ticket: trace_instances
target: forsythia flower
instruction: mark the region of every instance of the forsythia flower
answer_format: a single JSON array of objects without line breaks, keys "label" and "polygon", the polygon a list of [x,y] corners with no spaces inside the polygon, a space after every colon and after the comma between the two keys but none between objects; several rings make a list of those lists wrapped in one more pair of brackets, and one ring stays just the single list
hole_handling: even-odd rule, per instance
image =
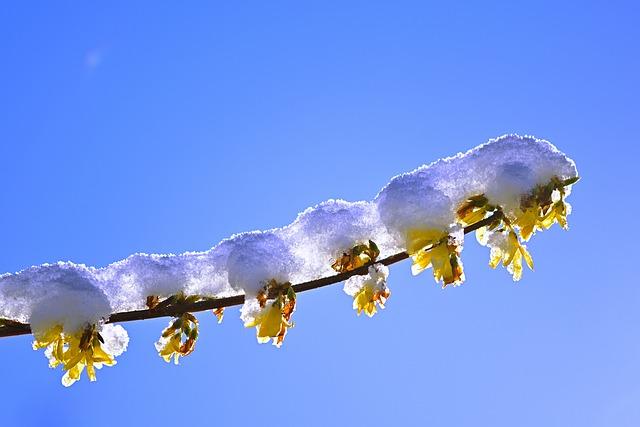
[{"label": "forsythia flower", "polygon": [[553,178],[548,184],[544,185],[538,186],[526,197],[522,199],[520,208],[512,220],[513,224],[519,228],[521,237],[524,241],[528,241],[533,234],[538,230],[549,229],[556,221],[564,229],[568,229],[567,216],[571,211],[570,205],[564,201],[567,191],[567,187],[578,181],[577,177],[562,181],[557,178]]},{"label": "forsythia flower", "polygon": [[[293,323],[290,320],[296,305],[296,296],[290,283],[279,284],[275,280],[271,280],[259,294],[257,298],[258,308],[249,308],[250,313],[246,314],[243,306],[243,318],[245,327],[256,327],[257,335],[257,339],[259,343],[266,343],[273,338],[273,345],[279,348],[282,344],[289,328],[293,327]],[[275,293],[275,297],[272,301],[267,299],[270,293]]]},{"label": "forsythia flower", "polygon": [[344,254],[331,265],[333,269],[338,272],[344,272],[356,269],[376,260],[380,253],[379,249],[375,243],[371,239],[365,244],[360,244],[353,247],[349,253],[342,253]]},{"label": "forsythia flower", "polygon": [[109,351],[105,347],[105,341],[98,329],[97,325],[90,325],[72,334],[64,334],[62,326],[56,325],[42,333],[36,333],[33,348],[37,349],[46,348],[45,354],[49,359],[49,364],[52,369],[62,364],[65,373],[62,379],[62,384],[67,387],[76,382],[85,368],[90,381],[96,381],[95,368],[100,369],[103,365],[112,366],[116,364],[115,357],[123,352],[128,342],[125,331],[119,326],[114,327],[110,325],[111,329],[119,328],[120,334],[124,334],[123,345],[119,343],[119,349],[109,345]]},{"label": "forsythia flower", "polygon": [[564,180],[554,177],[545,185],[537,185],[532,192],[521,199],[519,208],[515,212],[503,213],[501,207],[489,205],[487,199],[483,195],[471,197],[457,210],[458,220],[465,224],[480,218],[480,212],[484,218],[489,209],[501,214],[490,224],[477,230],[476,236],[480,244],[491,247],[490,266],[494,269],[501,262],[513,276],[513,281],[521,280],[524,260],[530,269],[533,270],[533,260],[526,247],[520,242],[520,238],[527,242],[536,231],[550,228],[556,221],[564,230],[568,227],[567,216],[571,211],[571,206],[564,201],[571,185],[578,181],[578,177],[571,178]]},{"label": "forsythia flower", "polygon": [[407,232],[407,252],[413,259],[412,272],[415,276],[430,266],[433,266],[433,272],[436,282],[442,281],[444,286],[451,284],[458,285],[464,281],[464,275],[462,262],[460,258],[464,236],[462,229],[459,229],[450,234],[444,231],[438,230],[426,230],[414,229]]},{"label": "forsythia flower", "polygon": [[522,260],[524,259],[529,268],[533,270],[534,266],[532,258],[525,246],[521,244],[514,230],[508,230],[506,231],[492,233],[488,238],[488,244],[491,248],[490,262],[489,265],[494,269],[501,261],[503,266],[507,268],[512,275],[514,281],[520,281],[523,269]]},{"label": "forsythia flower", "polygon": [[459,222],[466,226],[476,223],[484,219],[488,213],[496,210],[496,206],[490,205],[488,199],[483,193],[479,195],[471,196],[457,209],[456,216]]},{"label": "forsythia flower", "polygon": [[359,316],[363,311],[367,316],[372,317],[377,311],[376,305],[383,309],[386,302],[390,295],[390,290],[386,287],[386,282],[389,272],[388,268],[382,264],[378,263],[370,266],[366,276],[354,276],[345,281],[344,292],[353,297],[353,307]]},{"label": "forsythia flower", "polygon": [[179,364],[179,358],[190,354],[194,351],[196,342],[198,337],[198,320],[190,313],[185,313],[170,322],[169,326],[162,331],[161,338],[155,344],[158,353],[166,362],[170,362],[172,357],[175,364]]}]

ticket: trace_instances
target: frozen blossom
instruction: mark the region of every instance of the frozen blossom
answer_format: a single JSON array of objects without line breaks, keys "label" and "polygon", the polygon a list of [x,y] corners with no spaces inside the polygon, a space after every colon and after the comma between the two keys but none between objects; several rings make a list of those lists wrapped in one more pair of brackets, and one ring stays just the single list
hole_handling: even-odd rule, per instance
[{"label": "frozen blossom", "polygon": [[369,266],[367,275],[359,275],[353,276],[346,281],[343,289],[346,294],[354,298],[353,307],[359,316],[363,311],[367,316],[372,317],[377,311],[377,306],[383,309],[387,299],[390,295],[390,291],[387,286],[387,280],[389,273],[388,267],[380,263]]},{"label": "frozen blossom", "polygon": [[375,264],[370,266],[367,275],[356,275],[349,278],[345,283],[343,289],[346,294],[353,297],[366,285],[370,285],[374,290],[382,290],[386,288],[386,283],[389,273],[388,267],[380,263]]},{"label": "frozen blossom", "polygon": [[55,325],[45,330],[34,331],[33,350],[45,348],[44,354],[48,358],[50,368],[61,366],[65,373],[62,378],[62,384],[67,387],[79,380],[82,373],[85,369],[90,381],[96,381],[96,369],[100,369],[104,366],[112,366],[116,364],[115,357],[119,356],[126,350],[129,339],[125,329],[118,325],[104,325],[88,324],[74,332],[65,331],[61,325]]}]

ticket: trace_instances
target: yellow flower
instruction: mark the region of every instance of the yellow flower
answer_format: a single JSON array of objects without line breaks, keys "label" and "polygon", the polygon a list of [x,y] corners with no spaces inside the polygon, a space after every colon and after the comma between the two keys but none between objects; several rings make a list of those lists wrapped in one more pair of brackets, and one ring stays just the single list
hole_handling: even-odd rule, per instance
[{"label": "yellow flower", "polygon": [[345,282],[344,289],[345,293],[353,297],[353,308],[359,316],[363,311],[368,317],[372,317],[377,311],[377,306],[383,309],[386,302],[390,295],[390,291],[386,285],[389,269],[380,263],[369,266],[367,275],[356,275],[351,277]]},{"label": "yellow flower", "polygon": [[491,250],[490,261],[489,265],[494,269],[501,261],[503,266],[508,268],[508,270],[512,275],[514,281],[519,281],[522,276],[523,267],[522,263],[523,259],[532,271],[534,267],[532,258],[525,246],[521,244],[516,234],[512,229],[508,231],[496,233],[498,237],[493,239],[493,242],[490,242]]},{"label": "yellow flower", "polygon": [[380,290],[374,290],[372,286],[366,285],[355,295],[353,303],[353,307],[357,312],[358,316],[364,311],[368,317],[372,317],[377,311],[376,304],[380,306],[383,310],[387,299],[390,295],[390,291],[388,289]]},{"label": "yellow flower", "polygon": [[[249,317],[244,324],[245,327],[256,327],[257,339],[259,343],[266,343],[273,339],[273,345],[279,348],[282,344],[289,328],[293,327],[293,323],[290,320],[292,315],[295,310],[296,300],[296,296],[290,283],[279,284],[275,280],[271,280],[269,283],[258,296],[259,310],[256,314]],[[267,299],[270,293],[276,293],[275,299],[270,303]]]},{"label": "yellow flower", "polygon": [[56,325],[41,333],[34,333],[34,337],[35,339],[32,345],[34,350],[45,348],[47,349],[45,353],[49,359],[49,365],[52,369],[63,363],[65,341],[63,334],[63,327],[60,325]]},{"label": "yellow flower", "polygon": [[278,336],[282,328],[290,326],[282,316],[282,307],[280,301],[276,300],[265,309],[256,319],[254,323],[250,323],[248,326],[257,326],[257,338],[260,343],[266,343],[271,339]]},{"label": "yellow flower", "polygon": [[116,364],[114,356],[105,352],[102,346],[103,340],[95,325],[90,325],[72,334],[65,334],[61,325],[55,325],[43,333],[35,334],[34,349],[46,348],[45,353],[49,359],[49,365],[53,368],[62,365],[65,372],[61,382],[67,387],[76,382],[85,368],[90,381],[96,381],[95,369],[100,368],[104,365],[111,366]]},{"label": "yellow flower", "polygon": [[515,223],[519,228],[521,237],[527,242],[537,229],[539,229],[540,213],[540,208],[537,206],[527,208],[520,212],[516,218]]},{"label": "yellow flower", "polygon": [[[521,279],[523,270],[523,260],[532,271],[534,267],[533,260],[526,247],[519,240],[528,241],[536,231],[550,228],[556,222],[563,228],[568,228],[567,216],[572,208],[564,200],[569,191],[570,186],[578,181],[578,177],[562,180],[554,176],[547,184],[537,186],[528,194],[521,198],[519,208],[514,212],[504,213],[501,207],[497,206],[491,208],[501,214],[491,224],[476,231],[476,237],[481,244],[491,246],[490,266],[495,269],[501,262],[512,275],[515,282]],[[488,204],[480,195],[468,200],[458,211],[458,218],[463,223]]]},{"label": "yellow flower", "polygon": [[556,221],[564,229],[568,229],[567,216],[570,212],[570,206],[564,200],[568,187],[578,180],[578,177],[562,181],[557,178],[552,178],[548,184],[538,186],[528,195],[522,199],[519,211],[515,213],[514,218],[511,218],[514,225],[518,227],[521,236],[524,241],[528,241],[536,231],[550,228]]},{"label": "yellow flower", "polygon": [[568,228],[567,216],[570,211],[569,205],[562,200],[558,200],[549,205],[543,207],[537,206],[533,206],[522,209],[517,213],[513,224],[518,227],[521,236],[524,241],[528,241],[535,232],[539,230],[549,229],[556,221],[564,229]]},{"label": "yellow flower", "polygon": [[470,197],[457,209],[456,214],[458,221],[464,225],[471,225],[484,219],[488,213],[495,211],[496,207],[488,203],[488,198],[483,194]]},{"label": "yellow flower", "polygon": [[567,216],[570,212],[570,205],[562,200],[559,200],[553,204],[553,206],[549,210],[542,218],[540,222],[541,226],[546,229],[550,228],[556,221],[564,230],[568,228]]},{"label": "yellow flower", "polygon": [[332,264],[333,269],[338,272],[344,272],[356,269],[376,260],[380,253],[379,249],[375,243],[371,239],[365,244],[358,244],[351,249],[349,253],[345,253]]},{"label": "yellow flower", "polygon": [[413,259],[412,272],[415,276],[430,266],[434,267],[433,268],[434,279],[438,282],[443,282],[444,286],[451,284],[458,285],[464,281],[464,275],[462,263],[459,256],[462,248],[458,241],[461,239],[461,233],[457,233],[458,235],[449,234],[445,231],[430,229],[412,229],[407,234],[407,252]]},{"label": "yellow flower", "polygon": [[179,358],[190,354],[194,351],[196,342],[198,337],[198,320],[190,313],[184,313],[169,323],[169,326],[162,331],[161,337],[155,346],[159,354],[168,364],[173,357],[175,365],[179,364]]}]

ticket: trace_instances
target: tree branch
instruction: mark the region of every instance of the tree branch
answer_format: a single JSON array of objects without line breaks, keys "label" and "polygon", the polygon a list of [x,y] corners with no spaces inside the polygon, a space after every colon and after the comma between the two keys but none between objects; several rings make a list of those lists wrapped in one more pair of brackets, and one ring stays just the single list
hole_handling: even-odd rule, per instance
[{"label": "tree branch", "polygon": [[[105,323],[117,323],[163,317],[175,317],[187,312],[198,312],[240,305],[244,303],[244,294],[232,297],[204,300],[193,303],[177,304],[159,308],[116,313],[110,315]],[[353,270],[294,285],[293,290],[298,293],[342,282],[355,275],[367,275],[370,264],[381,263],[387,266],[409,258],[409,253],[401,252],[368,264]],[[0,319],[0,338],[5,337],[23,335],[31,333],[30,325],[8,320]],[[467,234],[492,223],[500,218],[502,214],[499,210],[490,216],[478,222],[464,228],[464,233]]]}]

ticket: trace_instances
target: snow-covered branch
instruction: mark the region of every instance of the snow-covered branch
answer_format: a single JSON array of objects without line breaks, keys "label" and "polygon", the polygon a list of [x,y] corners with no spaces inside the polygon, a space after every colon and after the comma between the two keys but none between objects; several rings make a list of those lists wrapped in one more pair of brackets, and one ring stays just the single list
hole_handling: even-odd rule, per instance
[{"label": "snow-covered branch", "polygon": [[475,231],[478,242],[490,248],[490,267],[505,266],[516,281],[522,277],[523,263],[533,269],[533,260],[525,244],[535,233],[557,223],[565,229],[571,209],[566,200],[578,176],[574,163],[547,141],[509,134],[453,157],[442,159],[391,179],[372,201],[350,202],[332,199],[302,212],[291,224],[281,228],[237,234],[206,251],[178,254],[136,254],[102,268],[68,262],[35,266],[13,274],[0,275],[0,337],[33,333],[35,350],[43,347],[52,367],[63,365],[65,386],[74,383],[86,367],[89,378],[95,380],[95,367],[115,365],[115,358],[125,350],[129,339],[124,329],[115,323],[159,317],[173,317],[156,344],[159,354],[167,361],[191,354],[198,339],[198,320],[192,313],[212,309],[221,321],[224,307],[242,305],[241,318],[246,327],[256,327],[258,341],[281,346],[292,321],[297,293],[345,281],[344,289],[358,314],[374,315],[390,298],[387,266],[410,257],[414,275],[431,267],[434,279],[445,287],[460,285],[466,279],[461,258],[465,234]]},{"label": "snow-covered branch", "polygon": [[[144,320],[162,317],[177,317],[185,313],[192,313],[225,308],[242,305],[245,300],[244,294],[223,298],[206,298],[198,301],[178,303],[156,308],[115,313],[111,314],[105,323],[115,323]],[[368,274],[369,267],[375,263],[371,261],[355,269],[291,286],[295,292],[299,293],[343,282],[354,276],[363,276]],[[5,321],[4,325],[0,319],[0,337],[18,336],[32,333],[30,325],[13,321]],[[464,233],[468,234],[490,224],[498,219],[499,213],[495,213],[488,217],[464,228]],[[410,257],[406,250],[377,261],[377,263],[387,266],[403,261]]]}]

